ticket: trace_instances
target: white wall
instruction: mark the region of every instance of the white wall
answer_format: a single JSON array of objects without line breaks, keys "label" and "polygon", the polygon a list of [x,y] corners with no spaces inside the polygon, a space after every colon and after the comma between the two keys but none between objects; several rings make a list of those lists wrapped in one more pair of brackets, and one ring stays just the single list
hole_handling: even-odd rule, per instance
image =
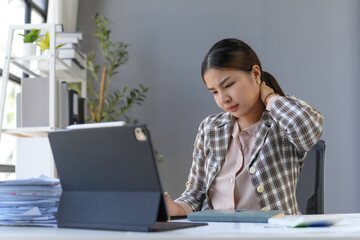
[{"label": "white wall", "polygon": [[198,126],[202,119],[208,115],[220,111],[204,86],[200,74],[200,66],[203,58],[208,50],[216,41],[228,37],[239,38],[250,44],[258,54],[265,70],[273,74],[286,92],[307,101],[317,108],[325,116],[323,137],[327,144],[325,207],[326,213],[343,212],[359,212],[360,189],[358,185],[359,179],[358,135],[360,131],[357,123],[360,117],[359,98],[360,26],[360,2],[355,0],[300,0],[296,1],[278,0],[148,0],[80,0],[79,6],[78,29],[85,32],[84,49],[90,50],[94,43],[91,33],[94,27],[91,17],[97,12],[106,16],[111,20],[112,39],[129,43],[130,60],[126,65],[122,66],[116,79],[113,80],[112,90],[125,85],[135,86],[140,83],[151,88],[144,106],[136,109],[136,116],[143,122],[147,123],[151,131],[154,144],[165,157],[165,162],[159,165],[164,189],[175,197],[184,190],[184,186],[192,160],[192,149]]}]

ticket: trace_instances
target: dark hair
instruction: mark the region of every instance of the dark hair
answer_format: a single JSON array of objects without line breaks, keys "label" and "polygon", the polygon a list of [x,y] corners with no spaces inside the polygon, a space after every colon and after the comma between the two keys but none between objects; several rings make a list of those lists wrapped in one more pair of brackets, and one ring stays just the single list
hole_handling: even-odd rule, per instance
[{"label": "dark hair", "polygon": [[204,78],[204,74],[207,70],[211,68],[218,69],[232,69],[250,72],[254,65],[259,65],[261,72],[261,81],[265,81],[267,85],[273,89],[277,93],[282,96],[285,95],[275,78],[269,73],[262,70],[261,64],[256,54],[251,47],[241,40],[231,38],[229,39],[224,39],[216,43],[209,51],[206,55],[203,61],[201,72],[203,80]]}]

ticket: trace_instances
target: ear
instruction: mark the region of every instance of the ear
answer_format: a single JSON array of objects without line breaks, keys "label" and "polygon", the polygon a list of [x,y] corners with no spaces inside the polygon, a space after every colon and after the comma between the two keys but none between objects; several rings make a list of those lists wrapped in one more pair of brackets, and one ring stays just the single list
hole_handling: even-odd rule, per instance
[{"label": "ear", "polygon": [[253,66],[251,70],[251,75],[253,79],[255,82],[259,79],[261,79],[261,71],[259,66],[257,65],[253,65]]}]

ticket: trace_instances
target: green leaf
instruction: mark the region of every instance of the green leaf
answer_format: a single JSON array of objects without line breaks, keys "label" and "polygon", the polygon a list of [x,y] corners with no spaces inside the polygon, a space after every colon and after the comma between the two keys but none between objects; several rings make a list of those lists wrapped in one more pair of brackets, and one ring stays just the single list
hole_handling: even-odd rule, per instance
[{"label": "green leaf", "polygon": [[24,38],[23,42],[26,43],[32,43],[39,39],[40,30],[38,29],[34,29],[32,30],[26,34],[17,34],[19,35],[24,37]]}]

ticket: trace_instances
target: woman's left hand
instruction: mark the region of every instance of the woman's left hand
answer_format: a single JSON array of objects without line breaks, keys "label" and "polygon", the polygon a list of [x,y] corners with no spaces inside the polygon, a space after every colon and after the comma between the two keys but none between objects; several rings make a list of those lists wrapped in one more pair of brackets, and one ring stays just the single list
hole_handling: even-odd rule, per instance
[{"label": "woman's left hand", "polygon": [[273,89],[270,87],[266,85],[265,81],[263,81],[262,83],[261,81],[260,88],[260,97],[264,104],[266,104],[267,98],[270,94],[275,93]]}]

